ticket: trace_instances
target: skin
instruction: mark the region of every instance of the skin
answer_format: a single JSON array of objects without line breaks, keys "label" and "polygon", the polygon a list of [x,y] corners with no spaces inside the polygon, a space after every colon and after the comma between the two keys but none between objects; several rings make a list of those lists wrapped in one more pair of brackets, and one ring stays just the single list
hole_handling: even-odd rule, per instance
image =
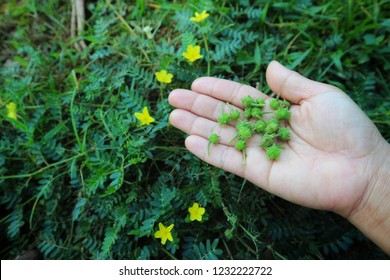
[{"label": "skin", "polygon": [[[268,160],[264,151],[258,147],[260,136],[254,136],[247,142],[246,157],[246,165],[243,165],[242,154],[234,148],[235,142],[228,143],[237,134],[234,124],[221,126],[216,122],[222,107],[227,112],[233,109],[244,111],[240,99],[248,95],[255,98],[262,97],[269,103],[270,97],[249,86],[226,80],[209,77],[200,78],[194,81],[190,90],[178,89],[172,91],[169,97],[170,104],[177,108],[170,114],[170,123],[189,135],[185,142],[187,149],[204,161],[249,180],[254,184],[289,201],[308,207],[333,211],[345,217],[370,238],[388,254],[390,253],[390,146],[381,135],[373,123],[347,95],[336,87],[310,80],[274,61],[269,64],[266,74],[267,82],[272,91],[294,104],[291,108],[291,118],[287,125],[291,131],[291,138],[277,161]],[[220,134],[219,145],[213,145],[208,156],[207,150],[208,138],[211,133]]]}]

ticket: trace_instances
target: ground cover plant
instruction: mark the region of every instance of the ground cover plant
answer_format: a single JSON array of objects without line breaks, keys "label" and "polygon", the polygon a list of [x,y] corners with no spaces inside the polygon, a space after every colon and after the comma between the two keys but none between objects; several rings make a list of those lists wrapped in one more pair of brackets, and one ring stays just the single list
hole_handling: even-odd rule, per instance
[{"label": "ground cover plant", "polygon": [[[0,233],[2,259],[12,259],[33,251],[36,257],[47,259],[354,259],[387,259],[385,254],[344,219],[332,213],[308,209],[282,200],[239,178],[202,162],[186,151],[183,145],[185,135],[169,125],[168,118],[171,109],[167,101],[168,93],[175,88],[189,88],[193,80],[202,76],[215,76],[246,83],[271,95],[265,81],[265,68],[273,58],[312,79],[336,85],[349,94],[374,122],[386,139],[390,141],[389,38],[390,24],[387,0],[341,1],[268,1],[264,0],[206,1],[142,1],[86,0],[86,25],[80,36],[71,36],[71,1],[5,0],[0,5]],[[217,135],[210,138],[210,148],[219,141]]]}]

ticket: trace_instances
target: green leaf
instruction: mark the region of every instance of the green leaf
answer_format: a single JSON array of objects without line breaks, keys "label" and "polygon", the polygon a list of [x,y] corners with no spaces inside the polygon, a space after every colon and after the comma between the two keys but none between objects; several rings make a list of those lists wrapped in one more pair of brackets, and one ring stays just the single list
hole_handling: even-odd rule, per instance
[{"label": "green leaf", "polygon": [[78,200],[73,210],[72,215],[72,221],[77,221],[79,217],[79,216],[83,209],[87,201],[87,199],[86,198],[82,198]]},{"label": "green leaf", "polygon": [[[261,51],[258,43],[256,43],[254,54],[254,61],[256,65],[261,65],[262,61],[261,55]],[[268,6],[268,3],[267,4]]]},{"label": "green leaf", "polygon": [[293,60],[292,61],[289,65],[290,70],[291,69],[294,69],[303,62],[306,57],[308,56],[311,51],[311,49],[307,49],[306,51],[302,52],[294,52],[289,54],[288,56],[289,60]]}]

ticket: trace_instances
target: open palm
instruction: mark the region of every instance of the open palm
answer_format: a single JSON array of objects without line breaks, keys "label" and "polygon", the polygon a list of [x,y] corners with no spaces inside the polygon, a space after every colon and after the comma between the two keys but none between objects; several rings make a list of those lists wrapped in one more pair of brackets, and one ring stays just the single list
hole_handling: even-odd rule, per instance
[{"label": "open palm", "polygon": [[[228,143],[237,132],[234,126],[220,126],[216,121],[221,112],[221,107],[242,109],[241,98],[246,96],[261,97],[270,100],[267,96],[255,89],[235,82],[209,77],[197,79],[192,86],[192,90],[177,89],[169,95],[169,102],[177,108],[171,113],[170,120],[173,125],[190,135],[186,140],[186,148],[206,162],[247,179],[253,183],[274,194],[296,203],[314,208],[331,210],[347,216],[360,200],[372,175],[368,168],[381,144],[382,137],[374,125],[349,97],[338,89],[332,86],[312,81],[296,73],[285,68],[277,62],[272,62],[267,69],[267,82],[272,90],[293,103],[291,110],[292,115],[288,125],[291,131],[291,138],[277,161],[268,160],[264,150],[258,147],[261,136],[254,136],[248,141],[246,151],[247,156],[245,165],[243,165],[242,154],[234,148],[234,143]],[[212,132],[221,136],[218,145],[211,145],[210,154],[207,153],[208,137]]]}]

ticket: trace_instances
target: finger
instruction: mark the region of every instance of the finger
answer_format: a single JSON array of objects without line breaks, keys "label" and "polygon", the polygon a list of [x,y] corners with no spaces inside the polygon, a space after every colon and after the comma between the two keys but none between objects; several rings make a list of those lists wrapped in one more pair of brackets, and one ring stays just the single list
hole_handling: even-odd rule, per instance
[{"label": "finger", "polygon": [[233,143],[228,143],[233,139],[237,132],[235,128],[226,125],[222,126],[215,122],[195,115],[185,110],[177,109],[172,111],[170,115],[170,121],[172,125],[186,133],[192,135],[196,135],[208,139],[211,134],[214,133],[220,136],[219,143],[226,145],[233,145]]},{"label": "finger", "polygon": [[269,97],[252,87],[235,82],[217,78],[209,77],[203,77],[195,80],[192,84],[192,90],[214,98],[234,105],[240,108],[243,108],[241,101],[242,98],[248,95],[255,98],[262,97],[260,98],[268,99]]},{"label": "finger", "polygon": [[193,135],[186,138],[185,144],[187,149],[202,160],[214,166],[247,179],[252,182],[266,189],[268,186],[268,180],[270,173],[272,162],[267,160],[265,152],[257,147],[254,147],[246,149],[246,162],[244,162],[243,153],[232,147],[220,144],[210,146],[210,153],[208,156],[208,141],[201,137]]},{"label": "finger", "polygon": [[189,90],[181,89],[176,89],[171,92],[168,98],[169,103],[173,106],[177,108],[186,110],[191,112],[197,115],[211,120],[216,121],[223,111],[224,112],[228,113],[233,109],[237,109],[241,112],[242,110],[236,107],[231,105],[227,106],[226,103],[206,95],[200,94]]},{"label": "finger", "polygon": [[208,156],[208,141],[201,137],[194,135],[190,135],[185,141],[185,145],[187,149],[202,160],[214,166],[222,169],[242,177],[244,177],[245,173],[243,164],[243,160],[242,153],[234,148],[222,144],[214,145],[210,146],[210,153]]},{"label": "finger", "polygon": [[268,66],[266,73],[266,80],[272,91],[278,94],[282,97],[293,102],[293,103],[298,104],[302,101],[310,98],[318,94],[328,92],[332,92],[336,91],[341,92],[338,88],[330,85],[314,81],[304,77],[296,72],[288,69],[276,61],[272,61]]}]

